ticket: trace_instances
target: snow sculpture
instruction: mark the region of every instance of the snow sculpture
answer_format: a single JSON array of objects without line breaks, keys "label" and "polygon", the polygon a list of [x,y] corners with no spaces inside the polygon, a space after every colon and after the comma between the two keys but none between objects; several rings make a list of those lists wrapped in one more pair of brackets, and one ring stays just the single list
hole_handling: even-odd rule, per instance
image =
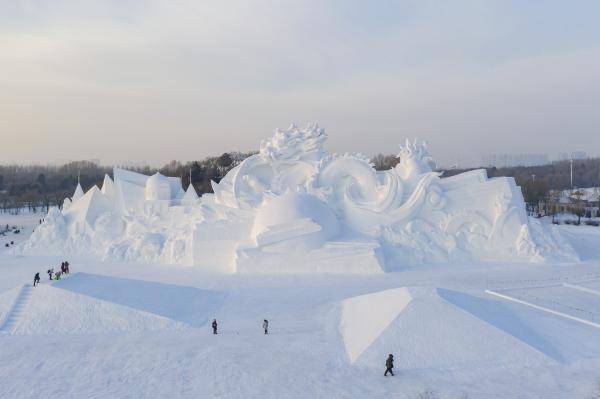
[{"label": "snow sculpture", "polygon": [[114,199],[114,190],[115,192],[114,184],[113,180],[107,175],[105,175],[102,186],[101,191],[104,195],[111,199]]},{"label": "snow sculpture", "polygon": [[76,201],[82,197],[84,196],[83,190],[79,182],[78,183],[74,193],[71,200],[72,202]]},{"label": "snow sculpture", "polygon": [[184,205],[188,205],[189,206],[194,205],[198,202],[198,198],[199,198],[192,184],[190,184],[187,189],[183,195],[181,199],[181,203]]},{"label": "snow sculpture", "polygon": [[145,187],[145,197],[146,201],[169,201],[172,197],[170,184],[168,178],[158,172],[147,179]]},{"label": "snow sculpture", "polygon": [[277,130],[272,138],[262,141],[259,153],[249,157],[237,165],[218,183],[212,182],[213,194],[205,194],[199,199],[192,185],[184,192],[179,178],[166,177],[158,173],[150,177],[116,168],[113,173],[114,181],[106,177],[101,191],[94,187],[61,213],[48,219],[44,229],[38,229],[22,249],[33,250],[45,241],[44,235],[56,238],[63,234],[63,246],[111,259],[156,261],[192,265],[216,271],[249,273],[264,272],[286,272],[373,273],[395,270],[423,263],[494,259],[498,260],[543,261],[550,257],[554,260],[574,260],[577,256],[557,232],[527,219],[520,189],[512,178],[503,177],[488,179],[485,170],[476,170],[445,178],[431,169],[431,158],[425,142],[407,140],[400,148],[398,166],[386,171],[376,171],[367,158],[360,155],[333,155],[324,149],[327,134],[315,124],[301,130],[293,125],[286,130]]}]

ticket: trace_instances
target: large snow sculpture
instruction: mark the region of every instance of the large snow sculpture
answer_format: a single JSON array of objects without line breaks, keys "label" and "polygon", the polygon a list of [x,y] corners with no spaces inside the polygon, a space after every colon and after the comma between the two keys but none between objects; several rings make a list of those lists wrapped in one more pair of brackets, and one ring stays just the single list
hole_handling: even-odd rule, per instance
[{"label": "large snow sculpture", "polygon": [[570,260],[576,259],[574,252],[557,233],[527,218],[520,189],[512,178],[487,178],[485,170],[476,170],[445,178],[431,169],[431,158],[424,142],[407,140],[400,148],[398,165],[390,170],[378,172],[364,156],[330,154],[324,148],[325,132],[315,124],[301,130],[293,125],[286,130],[277,130],[273,137],[262,142],[259,153],[246,159],[234,168],[218,183],[212,183],[214,194],[205,194],[199,200],[193,186],[184,192],[179,178],[166,177],[158,173],[150,177],[116,168],[113,181],[106,175],[101,192],[95,187],[82,196],[78,189],[71,205],[58,214],[54,213],[24,246],[23,250],[34,250],[45,242],[47,237],[62,237],[63,247],[114,259],[157,261],[193,265],[215,271],[251,272],[358,272],[371,273],[394,270],[421,263],[440,262],[449,263],[471,259],[542,261],[549,257]]}]

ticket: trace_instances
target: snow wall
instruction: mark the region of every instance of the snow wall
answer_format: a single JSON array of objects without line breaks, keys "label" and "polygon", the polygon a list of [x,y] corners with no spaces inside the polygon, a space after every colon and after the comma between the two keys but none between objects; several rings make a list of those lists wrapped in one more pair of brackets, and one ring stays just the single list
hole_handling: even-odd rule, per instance
[{"label": "snow wall", "polygon": [[310,272],[341,273],[376,273],[396,270],[425,263],[453,263],[471,260],[534,261],[575,261],[577,257],[570,245],[563,240],[556,229],[528,219],[520,189],[510,177],[488,178],[485,170],[476,170],[445,178],[430,168],[431,159],[425,142],[407,141],[400,148],[398,166],[386,171],[376,171],[368,159],[359,154],[343,155],[329,153],[323,148],[327,135],[315,124],[301,130],[293,125],[286,130],[277,130],[272,138],[262,141],[258,154],[249,157],[234,168],[218,183],[212,182],[214,194],[206,194],[199,198],[191,186],[184,192],[180,179],[156,174],[150,177],[115,167],[112,180],[107,174],[101,190],[94,186],[84,194],[79,185],[71,201],[66,199],[62,210],[53,209],[29,239],[16,250],[24,253],[91,254],[109,260],[160,262],[195,266],[218,272],[263,273],[295,273]]}]

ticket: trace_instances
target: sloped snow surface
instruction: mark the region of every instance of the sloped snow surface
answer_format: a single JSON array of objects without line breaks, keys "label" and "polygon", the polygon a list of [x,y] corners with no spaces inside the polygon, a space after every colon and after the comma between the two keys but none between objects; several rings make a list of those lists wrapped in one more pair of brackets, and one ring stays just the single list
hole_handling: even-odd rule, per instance
[{"label": "sloped snow surface", "polygon": [[[16,317],[9,313],[10,326],[3,332],[18,335],[88,334],[112,332],[136,332],[156,330],[181,330],[187,328],[184,324],[170,319],[83,295],[74,293],[47,285],[40,285],[36,287],[26,286],[29,293],[25,303],[20,295],[15,306],[20,308]],[[15,313],[15,308],[10,311]]]},{"label": "sloped snow surface", "polygon": [[[554,348],[525,326],[500,303],[478,299],[459,292],[429,288],[403,288],[389,291],[401,293],[400,300],[381,292],[350,299],[342,303],[344,308],[357,301],[361,302],[360,307],[354,306],[355,312],[345,312],[342,318],[341,331],[350,359],[359,365],[370,366],[379,366],[389,353],[395,354],[398,369],[411,369],[478,367],[501,367],[521,365],[537,365],[562,360]],[[375,313],[385,312],[390,315],[390,308],[399,314],[383,328],[378,328],[379,333],[376,337],[369,331],[373,326]],[[366,347],[360,355],[356,358],[356,347]],[[375,320],[375,325],[380,327],[385,324]],[[361,334],[356,333],[357,328],[363,330]],[[365,340],[359,343],[359,336]]]},{"label": "sloped snow surface", "polygon": [[194,326],[202,326],[219,306],[224,296],[217,292],[190,287],[155,282],[82,273],[78,273],[57,282],[54,286],[66,290],[121,305],[162,316]]}]

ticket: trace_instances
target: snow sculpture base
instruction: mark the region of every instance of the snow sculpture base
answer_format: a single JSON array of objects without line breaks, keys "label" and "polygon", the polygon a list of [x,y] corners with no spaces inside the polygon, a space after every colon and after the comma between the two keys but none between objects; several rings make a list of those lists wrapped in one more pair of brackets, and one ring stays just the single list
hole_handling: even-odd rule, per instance
[{"label": "snow sculpture base", "polygon": [[321,248],[296,254],[276,253],[270,253],[263,250],[255,249],[241,250],[237,252],[236,261],[236,271],[242,273],[382,273],[385,264],[378,254],[379,244],[375,243],[337,242],[329,242]]},{"label": "snow sculpture base", "polygon": [[445,178],[430,169],[430,158],[425,142],[408,141],[400,147],[399,164],[391,170],[377,172],[367,159],[359,155],[332,155],[324,149],[325,132],[315,124],[301,130],[292,125],[289,129],[276,131],[273,137],[261,143],[260,152],[246,159],[234,168],[218,183],[212,183],[214,194],[205,194],[199,199],[192,186],[183,191],[180,179],[156,174],[150,177],[116,168],[112,179],[106,175],[101,191],[96,186],[84,194],[79,185],[71,202],[65,201],[63,212],[53,211],[20,250],[30,252],[50,248],[53,252],[92,253],[104,258],[174,263],[200,267],[209,271],[231,273],[378,273],[431,262],[453,263],[472,259],[514,261],[574,261],[578,257],[556,230],[528,221],[521,192],[512,178],[487,178],[485,170],[476,170]]}]

